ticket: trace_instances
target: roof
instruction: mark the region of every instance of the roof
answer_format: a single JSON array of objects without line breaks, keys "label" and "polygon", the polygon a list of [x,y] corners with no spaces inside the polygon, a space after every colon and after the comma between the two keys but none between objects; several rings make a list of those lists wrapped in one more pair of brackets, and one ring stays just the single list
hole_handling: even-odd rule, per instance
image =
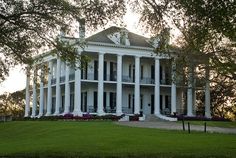
[{"label": "roof", "polygon": [[[87,38],[86,37],[86,41],[91,42],[97,42],[101,43],[116,44],[107,36],[109,35],[118,32],[125,28],[115,27],[117,26],[113,26],[111,27],[106,29],[102,31]],[[146,47],[153,48],[151,44],[147,42],[148,40],[148,38],[142,36],[128,31],[129,30],[125,29],[128,33],[128,38],[130,42],[130,46]]]}]

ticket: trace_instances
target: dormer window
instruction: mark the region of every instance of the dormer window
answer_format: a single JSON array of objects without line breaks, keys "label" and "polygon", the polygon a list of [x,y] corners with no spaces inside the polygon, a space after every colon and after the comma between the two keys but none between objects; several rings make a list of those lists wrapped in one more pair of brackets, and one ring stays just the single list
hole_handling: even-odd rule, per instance
[{"label": "dormer window", "polygon": [[116,32],[112,34],[107,35],[107,37],[111,40],[116,44],[121,45],[128,45],[129,47],[130,43],[128,36],[128,31],[124,29],[123,29],[118,32]]}]

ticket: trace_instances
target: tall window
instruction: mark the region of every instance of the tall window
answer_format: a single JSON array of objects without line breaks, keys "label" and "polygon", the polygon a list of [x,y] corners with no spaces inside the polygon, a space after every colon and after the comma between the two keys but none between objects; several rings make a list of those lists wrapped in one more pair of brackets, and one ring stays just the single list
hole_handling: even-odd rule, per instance
[{"label": "tall window", "polygon": [[140,97],[140,108],[143,109],[143,94],[141,94]]},{"label": "tall window", "polygon": [[108,62],[104,61],[104,79],[106,82],[107,78],[107,63]]},{"label": "tall window", "polygon": [[153,79],[154,81],[155,77],[155,70],[154,65],[151,65],[151,79]]},{"label": "tall window", "polygon": [[130,110],[131,106],[131,94],[129,94],[128,97],[128,107]]},{"label": "tall window", "polygon": [[110,92],[110,109],[115,109],[116,105],[116,93],[112,92]]},{"label": "tall window", "polygon": [[97,91],[94,91],[94,111],[97,111]]},{"label": "tall window", "polygon": [[143,68],[144,68],[142,64],[141,66],[141,81],[143,78]]}]

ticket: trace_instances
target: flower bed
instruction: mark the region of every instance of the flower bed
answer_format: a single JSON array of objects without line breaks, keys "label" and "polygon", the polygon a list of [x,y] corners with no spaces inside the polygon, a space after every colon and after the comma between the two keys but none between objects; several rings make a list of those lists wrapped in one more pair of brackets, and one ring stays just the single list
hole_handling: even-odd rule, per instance
[{"label": "flower bed", "polygon": [[212,118],[208,118],[204,116],[189,116],[179,115],[173,116],[173,115],[170,117],[175,117],[179,120],[183,120],[184,118],[184,120],[195,121],[229,121],[231,120],[222,117],[214,116]]},{"label": "flower bed", "polygon": [[72,114],[66,114],[62,116],[43,116],[39,118],[35,117],[36,118],[27,117],[22,120],[48,120],[52,121],[63,120],[67,121],[66,120],[82,121],[95,120],[106,120],[117,121],[125,115],[120,116],[112,115],[108,115],[100,116],[94,115],[87,113],[88,114],[83,114],[83,116],[75,116]]}]

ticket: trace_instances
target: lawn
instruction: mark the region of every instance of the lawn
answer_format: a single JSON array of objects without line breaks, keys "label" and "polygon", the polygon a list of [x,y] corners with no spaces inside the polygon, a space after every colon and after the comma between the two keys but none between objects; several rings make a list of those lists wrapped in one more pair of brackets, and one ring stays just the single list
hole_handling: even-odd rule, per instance
[{"label": "lawn", "polygon": [[[206,122],[207,126],[217,127],[230,128],[236,128],[236,123],[235,121],[233,122],[217,121],[186,121],[184,122],[190,122],[190,124],[197,125],[201,125],[203,126],[205,122]],[[177,121],[181,123],[183,121]]]},{"label": "lawn", "polygon": [[112,157],[143,158],[147,157],[168,158],[188,158],[192,157],[225,158],[223,157],[232,158],[236,156],[236,135],[228,134],[214,134],[195,132],[188,134],[187,132],[140,128],[128,127],[116,125],[112,122],[77,122],[49,121],[17,121],[19,122],[0,123],[0,156],[21,157],[43,157],[80,157],[84,158],[89,157]]}]

